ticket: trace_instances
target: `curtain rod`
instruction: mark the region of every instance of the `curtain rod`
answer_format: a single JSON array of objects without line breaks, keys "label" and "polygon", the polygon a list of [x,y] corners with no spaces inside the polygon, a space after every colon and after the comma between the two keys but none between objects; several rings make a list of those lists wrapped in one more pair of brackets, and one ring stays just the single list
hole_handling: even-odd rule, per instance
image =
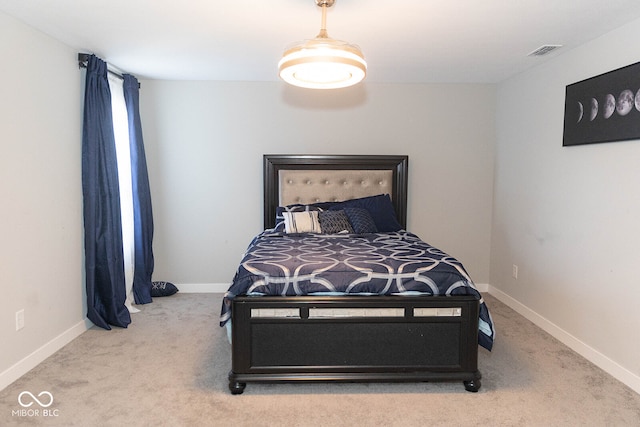
[{"label": "curtain rod", "polygon": [[[79,68],[87,68],[88,62],[88,60],[91,55],[92,54],[84,53],[78,53],[78,56]],[[118,78],[124,81],[124,77],[122,75],[107,68],[107,72]],[[138,83],[138,87],[140,88],[140,83]]]}]

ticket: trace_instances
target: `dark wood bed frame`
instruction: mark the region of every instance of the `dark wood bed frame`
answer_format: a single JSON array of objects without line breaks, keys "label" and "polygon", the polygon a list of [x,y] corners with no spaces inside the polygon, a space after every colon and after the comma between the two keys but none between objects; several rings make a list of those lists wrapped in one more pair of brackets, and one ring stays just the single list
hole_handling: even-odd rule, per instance
[{"label": "dark wood bed frame", "polygon": [[[229,388],[232,394],[242,394],[247,382],[286,382],[309,381],[375,382],[461,381],[467,391],[477,392],[481,385],[481,375],[477,366],[479,301],[471,296],[338,296],[254,297],[238,296],[232,300],[232,368],[229,374]],[[265,228],[273,227],[279,199],[279,173],[280,169],[311,170],[325,169],[354,170],[393,169],[392,199],[400,224],[406,228],[407,176],[408,157],[404,156],[322,156],[264,155],[265,210],[264,217]],[[337,316],[324,313],[342,313]]]}]

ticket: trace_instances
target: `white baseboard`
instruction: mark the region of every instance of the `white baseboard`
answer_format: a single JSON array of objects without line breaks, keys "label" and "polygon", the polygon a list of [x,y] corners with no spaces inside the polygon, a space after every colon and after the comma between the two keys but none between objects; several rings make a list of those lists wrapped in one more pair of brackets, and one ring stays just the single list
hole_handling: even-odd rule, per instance
[{"label": "white baseboard", "polygon": [[[510,296],[498,289],[489,285],[488,293],[517,312],[588,360],[606,372],[632,389],[640,395],[640,377],[572,335]],[[497,333],[499,337],[499,329]]]},{"label": "white baseboard", "polygon": [[0,374],[0,391],[4,389],[32,369],[90,328],[94,324],[86,318],[70,328],[48,342]]},{"label": "white baseboard", "polygon": [[179,292],[186,293],[225,293],[228,289],[231,283],[203,283],[189,284],[185,283],[179,284],[176,283],[175,285],[179,290]]}]

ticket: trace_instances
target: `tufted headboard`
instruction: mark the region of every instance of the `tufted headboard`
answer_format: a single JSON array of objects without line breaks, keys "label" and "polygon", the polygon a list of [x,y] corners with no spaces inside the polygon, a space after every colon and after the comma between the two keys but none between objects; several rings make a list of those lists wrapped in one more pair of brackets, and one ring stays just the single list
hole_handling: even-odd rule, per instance
[{"label": "tufted headboard", "polygon": [[330,201],[339,201],[388,193],[391,197],[399,223],[406,229],[408,165],[408,156],[364,155],[264,155],[264,229],[275,227],[275,214],[277,206],[281,206],[298,203],[305,204]]}]

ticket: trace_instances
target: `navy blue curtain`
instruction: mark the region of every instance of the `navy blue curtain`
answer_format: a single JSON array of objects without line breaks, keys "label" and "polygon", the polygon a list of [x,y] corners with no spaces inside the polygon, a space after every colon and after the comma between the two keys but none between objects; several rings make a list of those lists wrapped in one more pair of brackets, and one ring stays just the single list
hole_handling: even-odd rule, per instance
[{"label": "navy blue curtain", "polygon": [[87,316],[94,324],[106,329],[111,329],[110,325],[125,327],[131,322],[130,314],[125,305],[126,297],[118,175],[109,84],[107,78],[107,64],[93,55],[88,58],[86,75],[82,151],[82,182],[84,203],[85,255],[86,288],[88,312]]},{"label": "navy blue curtain", "polygon": [[132,186],[134,214],[134,231],[135,253],[133,290],[136,304],[142,304],[152,302],[151,293],[152,281],[151,277],[154,269],[154,259],[152,247],[152,242],[154,229],[150,191],[139,109],[139,82],[133,75],[124,74],[124,96],[127,109],[129,128]]}]

